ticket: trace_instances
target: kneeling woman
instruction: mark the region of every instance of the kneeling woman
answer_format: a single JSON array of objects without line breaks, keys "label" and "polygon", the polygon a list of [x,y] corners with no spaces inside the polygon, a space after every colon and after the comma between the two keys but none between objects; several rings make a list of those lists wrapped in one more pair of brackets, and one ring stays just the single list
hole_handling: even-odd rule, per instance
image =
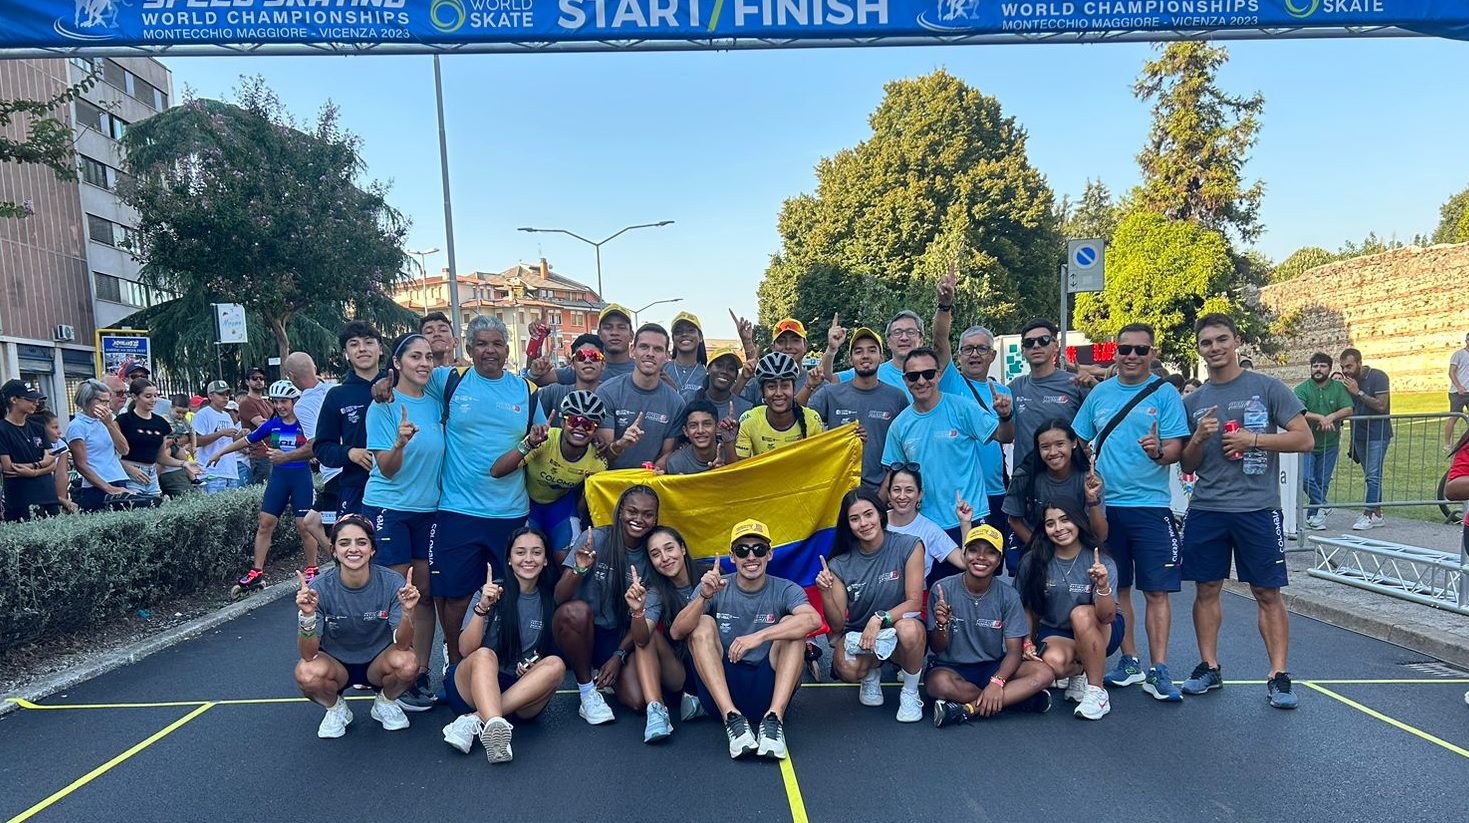
[{"label": "kneeling woman", "polygon": [[637,577],[625,595],[632,622],[632,634],[636,648],[633,654],[640,686],[647,701],[647,716],[644,743],[653,743],[668,738],[672,729],[668,710],[664,702],[664,693],[681,693],[681,721],[687,721],[704,713],[697,697],[697,673],[684,641],[671,641],[665,633],[676,617],[699,594],[699,578],[695,577],[685,540],[677,530],[668,526],[658,526],[648,533],[646,544],[649,560],[656,573],[648,582]]},{"label": "kneeling woman", "polygon": [[412,647],[414,610],[421,596],[412,583],[411,568],[407,579],[388,568],[370,562],[376,551],[376,539],[372,524],[360,515],[350,514],[338,520],[331,535],[337,566],[309,582],[298,572],[301,586],[297,594],[299,660],[294,677],[303,695],[328,709],[317,731],[320,738],[340,738],[354,718],[341,694],[349,685],[366,684],[378,690],[370,715],[390,731],[408,728],[409,720],[395,701],[415,679],[418,665]]},{"label": "kneeling woman", "polygon": [[1020,566],[1017,585],[1030,622],[1030,638],[1026,641],[1025,658],[1044,660],[1057,679],[1069,679],[1065,698],[1079,702],[1075,716],[1097,721],[1110,712],[1109,696],[1102,684],[1106,658],[1120,646],[1125,623],[1114,598],[1111,582],[1116,577],[1116,566],[1087,528],[1085,518],[1071,501],[1047,504]]},{"label": "kneeling woman", "polygon": [[566,670],[561,658],[552,655],[549,626],[554,609],[555,573],[550,569],[547,537],[538,529],[526,527],[513,532],[506,558],[516,586],[508,593],[494,580],[487,581],[477,601],[468,612],[458,640],[462,659],[448,669],[443,682],[446,700],[459,717],[443,729],[444,741],[467,755],[477,735],[491,764],[512,760],[511,738],[513,727],[507,716],[527,721],[536,718],[551,700]]},{"label": "kneeling woman", "polygon": [[[579,715],[593,726],[613,721],[616,717],[597,689],[612,685],[623,704],[638,711],[643,708],[643,696],[633,667],[623,665],[634,647],[626,591],[633,584],[632,568],[642,580],[650,579],[653,574],[645,547],[646,535],[658,522],[659,504],[655,490],[643,485],[633,485],[622,493],[615,509],[613,525],[592,528],[579,537],[575,550],[562,562],[565,569],[554,591],[558,606],[553,619],[554,638],[574,676],[579,691]],[[598,671],[594,682],[593,669]]]},{"label": "kneeling woman", "polygon": [[1048,711],[1052,702],[1046,689],[1053,677],[1045,663],[1023,659],[1023,640],[1029,636],[1028,622],[1018,594],[1006,582],[994,579],[1003,564],[1003,534],[983,523],[968,532],[963,553],[965,571],[934,583],[929,598],[928,641],[934,657],[926,678],[926,691],[934,700],[933,720],[937,727],[993,716],[1003,709],[1038,712]]},{"label": "kneeling woman", "polygon": [[924,547],[921,539],[887,530],[887,511],[874,491],[859,486],[843,498],[829,561],[825,557],[815,582],[820,591],[833,654],[833,673],[843,681],[860,683],[859,701],[866,706],[880,706],[883,702],[880,679],[883,663],[893,656],[900,665],[902,683],[897,719],[901,722],[916,722],[922,718],[922,701],[917,692],[926,650],[923,623],[906,615],[920,613],[924,585]]}]

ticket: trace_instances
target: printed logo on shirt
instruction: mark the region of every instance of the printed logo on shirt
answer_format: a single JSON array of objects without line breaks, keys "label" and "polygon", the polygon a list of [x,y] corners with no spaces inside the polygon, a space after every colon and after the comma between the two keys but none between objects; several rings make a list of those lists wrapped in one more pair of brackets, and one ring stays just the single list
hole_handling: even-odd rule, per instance
[{"label": "printed logo on shirt", "polygon": [[889,411],[883,410],[870,410],[867,415],[870,419],[886,421],[891,421],[895,416]]},{"label": "printed logo on shirt", "polygon": [[529,631],[538,632],[543,629],[543,621],[539,618],[534,618],[528,622],[527,627]]},{"label": "printed logo on shirt", "polygon": [[773,624],[777,622],[777,616],[773,613],[765,613],[767,614],[756,615],[752,618],[754,623]]},{"label": "printed logo on shirt", "polygon": [[878,578],[879,582],[900,580],[901,574],[899,570],[894,569],[884,573]]},{"label": "printed logo on shirt", "polygon": [[848,584],[846,588],[849,601],[858,598],[865,586],[865,582],[860,581]]},{"label": "printed logo on shirt", "polygon": [[360,422],[364,405],[357,405],[355,406],[343,407],[342,411],[347,420],[351,423],[355,425]]},{"label": "printed logo on shirt", "polygon": [[518,403],[509,403],[501,401],[495,404],[498,409],[516,414],[522,413],[522,406]]}]

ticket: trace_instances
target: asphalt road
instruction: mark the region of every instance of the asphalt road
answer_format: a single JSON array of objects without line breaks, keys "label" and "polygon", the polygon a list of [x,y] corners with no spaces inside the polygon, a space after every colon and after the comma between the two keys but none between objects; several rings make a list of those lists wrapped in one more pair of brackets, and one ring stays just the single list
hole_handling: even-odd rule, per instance
[{"label": "asphalt road", "polygon": [[[574,695],[559,696],[539,721],[516,726],[513,763],[490,768],[478,746],[466,757],[443,744],[439,729],[453,718],[447,708],[411,715],[412,729],[388,734],[369,718],[367,700],[353,701],[356,721],[340,741],[320,741],[314,735],[322,711],[293,693],[294,607],[289,598],[255,611],[203,636],[0,719],[0,819],[49,821],[350,820],[539,820],[729,821],[746,819],[836,821],[976,820],[1363,821],[1464,818],[1462,787],[1469,768],[1469,676],[1437,667],[1422,655],[1304,618],[1292,617],[1292,667],[1302,705],[1295,713],[1271,709],[1264,698],[1265,659],[1250,600],[1228,595],[1222,649],[1227,688],[1177,705],[1155,703],[1137,688],[1112,691],[1113,713],[1098,723],[1079,721],[1059,699],[1051,714],[1006,716],[949,729],[895,723],[896,687],[881,710],[861,707],[853,687],[809,684],[798,693],[786,724],[792,758],[784,764],[729,761],[721,725],[705,718],[683,726],[661,747],[641,744],[642,718],[618,707],[619,722],[593,729],[577,718]],[[1196,657],[1185,592],[1175,600],[1173,674],[1185,678]]]}]

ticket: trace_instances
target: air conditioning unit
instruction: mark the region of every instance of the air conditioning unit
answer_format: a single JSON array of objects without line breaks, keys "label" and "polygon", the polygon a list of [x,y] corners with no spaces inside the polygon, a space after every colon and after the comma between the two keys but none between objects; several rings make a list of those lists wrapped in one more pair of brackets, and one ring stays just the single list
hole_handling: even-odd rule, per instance
[{"label": "air conditioning unit", "polygon": [[54,340],[58,342],[70,342],[76,340],[76,330],[74,326],[65,324],[60,324],[55,327],[54,332]]}]

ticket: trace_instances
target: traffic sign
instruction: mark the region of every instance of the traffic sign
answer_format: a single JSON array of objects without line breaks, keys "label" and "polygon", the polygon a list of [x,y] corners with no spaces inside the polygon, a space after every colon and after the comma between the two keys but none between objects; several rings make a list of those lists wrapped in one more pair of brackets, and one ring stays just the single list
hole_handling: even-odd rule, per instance
[{"label": "traffic sign", "polygon": [[1069,293],[1101,291],[1104,286],[1105,262],[1104,241],[1100,239],[1074,239],[1067,242],[1067,266],[1066,289]]}]

